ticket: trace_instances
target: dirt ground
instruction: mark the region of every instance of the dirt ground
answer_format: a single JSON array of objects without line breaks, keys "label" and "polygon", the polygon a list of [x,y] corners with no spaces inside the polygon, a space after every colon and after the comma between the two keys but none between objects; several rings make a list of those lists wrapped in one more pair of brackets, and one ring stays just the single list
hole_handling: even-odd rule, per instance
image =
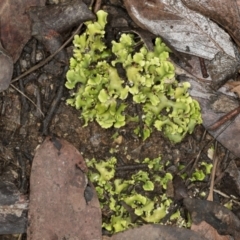
[{"label": "dirt ground", "polygon": [[[69,91],[64,88],[60,98],[60,104],[55,108],[53,117],[49,124],[45,129],[46,117],[61,84],[61,66],[53,60],[40,69],[32,73],[14,85],[21,89],[34,102],[40,107],[45,116],[43,117],[37,108],[22,95],[11,87],[6,91],[0,93],[0,175],[1,181],[13,182],[23,194],[29,195],[29,181],[32,161],[34,157],[35,149],[42,143],[46,136],[55,136],[65,139],[75,146],[81,153],[85,159],[105,159],[114,155],[118,160],[118,166],[121,166],[133,164],[135,160],[142,160],[147,157],[154,158],[161,156],[163,162],[169,161],[168,169],[172,171],[173,174],[177,174],[179,165],[182,164],[186,166],[185,172],[190,176],[194,168],[202,161],[209,163],[213,162],[208,155],[209,148],[214,145],[214,140],[205,130],[203,126],[197,126],[192,135],[187,135],[181,143],[177,144],[172,144],[163,136],[161,132],[155,131],[152,134],[146,141],[143,141],[132,132],[136,126],[129,124],[117,130],[112,128],[107,130],[102,128],[94,122],[85,127],[83,121],[79,118],[81,114],[78,110],[74,109],[66,104],[66,100],[69,96]],[[215,189],[220,189],[224,192],[226,187],[225,183],[221,181],[221,175],[228,164],[232,160],[238,160],[235,156],[227,151],[224,147],[218,144],[217,151],[218,157],[221,161],[217,168],[216,175],[219,179],[214,186]],[[15,76],[29,68],[31,52],[28,47],[32,45],[34,40],[32,39],[24,50],[22,54],[21,58],[15,66]],[[190,197],[198,197],[199,189],[204,189],[207,194],[210,184],[210,179],[208,176],[204,181],[192,183],[187,180],[188,193]],[[47,53],[43,51],[43,47],[40,42],[37,46],[40,58],[44,58]],[[219,195],[216,195],[219,202],[224,203],[229,200]],[[17,239],[17,236],[0,236],[0,239]],[[118,138],[114,140],[113,135],[118,131]],[[131,110],[133,114],[136,110],[133,106]],[[68,48],[70,53],[71,47]]]}]

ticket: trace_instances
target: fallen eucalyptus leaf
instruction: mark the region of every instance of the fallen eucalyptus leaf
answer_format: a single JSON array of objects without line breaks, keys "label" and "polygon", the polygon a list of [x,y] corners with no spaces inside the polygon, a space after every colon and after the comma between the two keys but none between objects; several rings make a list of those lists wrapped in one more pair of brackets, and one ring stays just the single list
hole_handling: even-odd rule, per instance
[{"label": "fallen eucalyptus leaf", "polygon": [[158,224],[147,224],[149,225],[144,225],[140,227],[132,229],[122,232],[115,234],[111,237],[110,238],[106,238],[104,239],[115,240],[123,240],[127,239],[136,240],[156,240],[154,239],[163,240],[167,239],[170,240],[183,240],[187,239],[196,240],[207,240],[206,238],[201,236],[197,233],[188,229],[175,227],[173,226],[165,226]]},{"label": "fallen eucalyptus leaf", "polygon": [[235,55],[233,45],[228,34],[216,24],[208,19],[208,18],[189,9],[184,5],[182,4],[181,0],[161,0],[153,1],[147,0],[143,1],[133,0],[124,0],[125,5],[129,14],[136,23],[141,27],[148,30],[156,35],[159,35],[170,43],[172,47],[178,51],[201,57],[210,60],[214,58],[217,53],[222,52],[234,59]]},{"label": "fallen eucalyptus leaf", "polygon": [[235,93],[239,96],[237,97],[240,97],[240,82],[238,81],[230,81],[225,84],[229,87],[229,89],[230,91]]},{"label": "fallen eucalyptus leaf", "polygon": [[37,150],[33,160],[30,183],[30,199],[28,217],[28,227],[27,231],[29,240],[55,239],[82,239],[86,240],[101,239],[102,232],[101,229],[101,212],[99,203],[95,189],[86,177],[87,167],[83,158],[76,148],[66,141],[55,137],[47,137]]},{"label": "fallen eucalyptus leaf", "polygon": [[202,221],[202,222],[197,225],[197,224],[192,223],[191,227],[191,231],[192,230],[198,233],[202,236],[209,240],[229,240],[232,238],[228,235],[222,235],[218,234],[218,233],[215,228],[214,229],[211,225],[204,221]]}]

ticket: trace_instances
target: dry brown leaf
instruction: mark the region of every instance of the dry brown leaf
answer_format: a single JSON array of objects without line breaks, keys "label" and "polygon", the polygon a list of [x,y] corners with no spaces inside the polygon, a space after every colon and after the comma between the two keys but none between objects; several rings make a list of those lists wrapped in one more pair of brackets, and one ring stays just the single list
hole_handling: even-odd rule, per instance
[{"label": "dry brown leaf", "polygon": [[217,231],[210,225],[204,221],[203,221],[197,225],[193,223],[192,222],[191,229],[192,230],[199,233],[202,237],[204,237],[208,240],[229,240],[231,239],[230,236],[226,235],[219,235]]},{"label": "dry brown leaf", "polygon": [[180,228],[172,226],[166,226],[158,224],[149,224],[136,228],[132,229],[122,232],[115,234],[111,237],[106,239],[113,240],[157,240],[185,240],[189,239],[194,240],[207,240],[206,238],[201,236],[197,233],[191,230],[183,228]]},{"label": "dry brown leaf", "polygon": [[240,82],[238,81],[228,81],[226,84],[226,85],[230,90],[239,85],[240,85]]},{"label": "dry brown leaf", "polygon": [[56,138],[47,138],[37,150],[33,162],[30,183],[30,198],[28,218],[28,240],[56,239],[73,239],[86,240],[101,239],[102,231],[101,211],[96,192],[93,186],[89,183],[85,174],[87,167],[81,155],[76,148],[66,141]]},{"label": "dry brown leaf", "polygon": [[[200,103],[201,109],[201,113],[203,121],[203,127],[207,128],[215,123],[219,119],[230,111],[238,107],[239,105],[238,99],[228,95],[226,95],[220,92],[215,92],[207,86],[207,84],[193,80],[193,79],[188,78],[183,80],[190,82],[191,86],[190,93],[191,96]],[[240,157],[240,115],[238,115],[233,122],[229,121],[214,131],[210,131],[209,133],[220,142],[220,143],[237,157]]]},{"label": "dry brown leaf", "polygon": [[235,55],[233,45],[228,34],[216,24],[203,15],[191,10],[184,5],[181,0],[159,0],[155,1],[147,0],[143,1],[135,0],[124,0],[125,5],[129,14],[136,23],[141,27],[148,30],[156,35],[160,36],[168,42],[175,50],[211,60],[220,52],[224,53],[231,58],[235,59]]}]

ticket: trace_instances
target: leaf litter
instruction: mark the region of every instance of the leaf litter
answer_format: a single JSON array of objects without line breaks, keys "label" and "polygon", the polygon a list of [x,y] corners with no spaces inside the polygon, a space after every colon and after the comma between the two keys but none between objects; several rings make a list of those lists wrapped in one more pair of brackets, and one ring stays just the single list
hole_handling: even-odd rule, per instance
[{"label": "leaf litter", "polygon": [[136,0],[132,1],[126,0],[124,2],[130,15],[136,22],[141,27],[148,30],[156,35],[163,37],[175,50],[197,56],[207,59],[212,60],[217,53],[221,52],[229,56],[234,59],[235,55],[233,45],[228,34],[216,24],[208,19],[208,18],[187,8],[183,5],[181,0],[177,0],[171,1],[172,0],[144,1],[140,2]]},{"label": "leaf litter", "polygon": [[[214,47],[213,48],[213,52],[210,51],[210,54],[213,54],[211,55],[207,55],[209,56],[204,58],[209,59],[211,60],[211,57],[214,53],[217,54],[215,53],[221,52],[221,47],[222,49],[221,43],[219,46],[214,43],[217,42],[217,39],[213,37],[213,42],[209,45],[212,46],[216,46]],[[228,38],[228,41],[230,44],[227,45],[227,52],[224,52],[225,56],[227,54],[230,58],[235,60],[235,55],[233,47]],[[180,1],[177,1],[178,4],[175,6],[179,7],[178,10],[179,11],[183,6]],[[209,91],[206,95],[211,98],[212,95],[210,95],[215,93],[213,93],[209,94]],[[150,1],[145,1],[145,3],[148,3],[148,6],[152,4],[151,3]],[[90,200],[91,198],[91,194],[85,193],[85,196],[90,196]],[[185,43],[185,51],[186,51],[186,49],[189,54],[188,50],[190,50],[186,47],[187,46]],[[169,1],[164,1],[164,3],[169,3]],[[55,147],[57,150],[58,152],[59,150],[57,146],[57,148]],[[206,26],[211,26],[212,23],[209,25]],[[180,19],[176,19],[174,20],[178,20]],[[194,48],[190,49],[191,50],[195,48],[193,47]],[[222,32],[222,30],[219,31]],[[208,54],[206,53],[205,53],[206,55]],[[175,26],[174,24],[173,26]],[[229,47],[230,45],[230,49]],[[212,44],[214,45],[211,45]],[[204,110],[205,112],[205,109]],[[218,115],[217,116],[218,118]],[[216,116],[215,117],[216,119]],[[61,148],[60,149],[61,151]],[[139,233],[138,234],[139,236]]]}]

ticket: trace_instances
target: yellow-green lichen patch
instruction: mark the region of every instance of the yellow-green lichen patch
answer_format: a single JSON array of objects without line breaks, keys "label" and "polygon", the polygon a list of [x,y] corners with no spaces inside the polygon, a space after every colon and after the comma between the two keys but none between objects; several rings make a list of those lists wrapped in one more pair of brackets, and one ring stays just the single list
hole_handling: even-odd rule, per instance
[{"label": "yellow-green lichen patch", "polygon": [[[149,51],[144,44],[137,52],[135,48],[136,44],[134,34],[122,34],[118,42],[112,40],[112,48],[107,48],[104,41],[107,13],[101,10],[97,14],[97,22],[85,22],[86,30],[82,35],[74,37],[74,51],[73,56],[70,60],[70,68],[67,74],[67,81],[65,86],[70,89],[74,89],[74,94],[66,101],[70,105],[81,110],[81,117],[85,122],[85,126],[92,121],[97,121],[102,128],[121,128],[132,119],[139,122],[139,116],[127,116],[127,109],[130,104],[138,104],[142,112],[141,120],[143,124],[143,130],[138,127],[134,130],[135,134],[142,136],[144,140],[149,137],[154,129],[161,131],[174,143],[180,142],[187,133],[192,133],[195,126],[202,122],[199,104],[189,96],[188,90],[190,86],[188,82],[180,83],[175,80],[175,70],[173,65],[169,60],[169,55],[170,49],[162,42],[160,38],[156,38],[153,51]],[[126,74],[126,80],[119,76],[116,65],[121,64]]]}]

